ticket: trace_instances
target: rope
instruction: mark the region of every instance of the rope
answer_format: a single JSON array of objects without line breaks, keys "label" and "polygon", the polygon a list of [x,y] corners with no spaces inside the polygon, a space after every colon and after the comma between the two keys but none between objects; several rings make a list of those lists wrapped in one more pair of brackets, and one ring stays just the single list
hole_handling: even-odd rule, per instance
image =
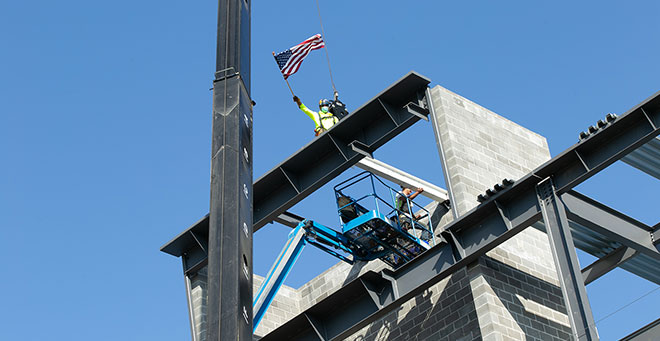
[{"label": "rope", "polygon": [[316,0],[317,8],[321,27],[322,35],[324,38],[326,56],[329,70],[332,87],[335,94],[337,93],[337,91],[334,83],[331,69],[329,56],[326,38],[324,31],[319,3],[319,2],[320,1]]},{"label": "rope", "polygon": [[[626,308],[634,303],[651,294],[660,289],[660,286],[652,290],[639,297],[636,299],[621,307],[607,315],[595,322],[594,321],[594,325],[595,325],[608,318]],[[578,336],[578,339],[583,336],[587,334],[585,329],[583,333]]]}]

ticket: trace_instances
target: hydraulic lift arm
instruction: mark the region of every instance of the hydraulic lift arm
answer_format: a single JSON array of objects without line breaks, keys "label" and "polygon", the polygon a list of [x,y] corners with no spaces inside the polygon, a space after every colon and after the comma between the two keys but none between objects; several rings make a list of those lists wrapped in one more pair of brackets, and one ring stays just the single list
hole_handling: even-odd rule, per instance
[{"label": "hydraulic lift arm", "polygon": [[295,229],[289,233],[288,239],[284,247],[263,282],[257,293],[254,297],[253,306],[253,328],[256,329],[276,294],[286,278],[291,269],[295,263],[306,243],[304,225],[305,221],[302,221]]},{"label": "hydraulic lift arm", "polygon": [[302,220],[289,234],[287,242],[268,273],[253,300],[253,328],[256,329],[275,296],[297,260],[305,245],[309,243],[350,264],[353,264],[355,257],[348,257],[337,251],[342,251],[347,254],[352,256],[352,250],[348,248],[349,242],[343,235],[331,229],[310,220]]}]

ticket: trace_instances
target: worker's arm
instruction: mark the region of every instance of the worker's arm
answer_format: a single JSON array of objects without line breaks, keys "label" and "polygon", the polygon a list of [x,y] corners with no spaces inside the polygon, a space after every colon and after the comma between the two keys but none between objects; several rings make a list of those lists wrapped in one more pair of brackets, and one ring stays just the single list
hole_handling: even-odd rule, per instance
[{"label": "worker's arm", "polygon": [[301,101],[297,96],[294,96],[293,99],[301,110],[314,121],[315,125],[315,127],[319,127],[321,122],[317,122],[317,117],[316,113],[308,109]]},{"label": "worker's arm", "polygon": [[417,188],[417,191],[411,195],[410,194],[409,200],[413,200],[415,198],[421,193],[424,191],[423,188]]}]

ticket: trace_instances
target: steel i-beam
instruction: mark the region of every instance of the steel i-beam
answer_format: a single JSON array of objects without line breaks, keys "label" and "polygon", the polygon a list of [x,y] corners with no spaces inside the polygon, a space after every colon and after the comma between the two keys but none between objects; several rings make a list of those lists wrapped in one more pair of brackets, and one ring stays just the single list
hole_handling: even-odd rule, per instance
[{"label": "steel i-beam", "polygon": [[579,265],[565,209],[563,204],[557,195],[551,178],[546,178],[537,185],[537,195],[555,263],[570,323],[572,328],[573,336],[576,340],[599,340],[598,336]]},{"label": "steel i-beam", "polygon": [[213,94],[213,123],[210,209],[208,247],[207,341],[233,340],[252,340],[252,186],[252,102],[249,95],[250,83],[250,0],[219,0],[217,58]]}]

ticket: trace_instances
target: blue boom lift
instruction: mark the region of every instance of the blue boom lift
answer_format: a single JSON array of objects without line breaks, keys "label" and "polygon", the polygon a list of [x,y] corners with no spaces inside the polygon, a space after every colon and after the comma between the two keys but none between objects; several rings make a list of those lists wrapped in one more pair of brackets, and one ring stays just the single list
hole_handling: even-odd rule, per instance
[{"label": "blue boom lift", "polygon": [[[411,200],[396,191],[370,172],[363,172],[337,185],[334,189],[341,226],[341,233],[311,220],[304,219],[290,232],[286,243],[256,294],[253,301],[254,323],[255,330],[300,254],[306,244],[311,244],[349,264],[353,264],[357,261],[368,261],[379,259],[396,269],[436,244],[430,218],[428,227],[417,220],[412,210],[416,206]],[[397,209],[397,200],[407,200],[407,213]],[[355,192],[363,193],[370,192],[357,200],[350,196]],[[382,199],[383,190],[388,194],[390,201]],[[425,212],[425,216],[429,216],[428,211],[420,207]]]}]

